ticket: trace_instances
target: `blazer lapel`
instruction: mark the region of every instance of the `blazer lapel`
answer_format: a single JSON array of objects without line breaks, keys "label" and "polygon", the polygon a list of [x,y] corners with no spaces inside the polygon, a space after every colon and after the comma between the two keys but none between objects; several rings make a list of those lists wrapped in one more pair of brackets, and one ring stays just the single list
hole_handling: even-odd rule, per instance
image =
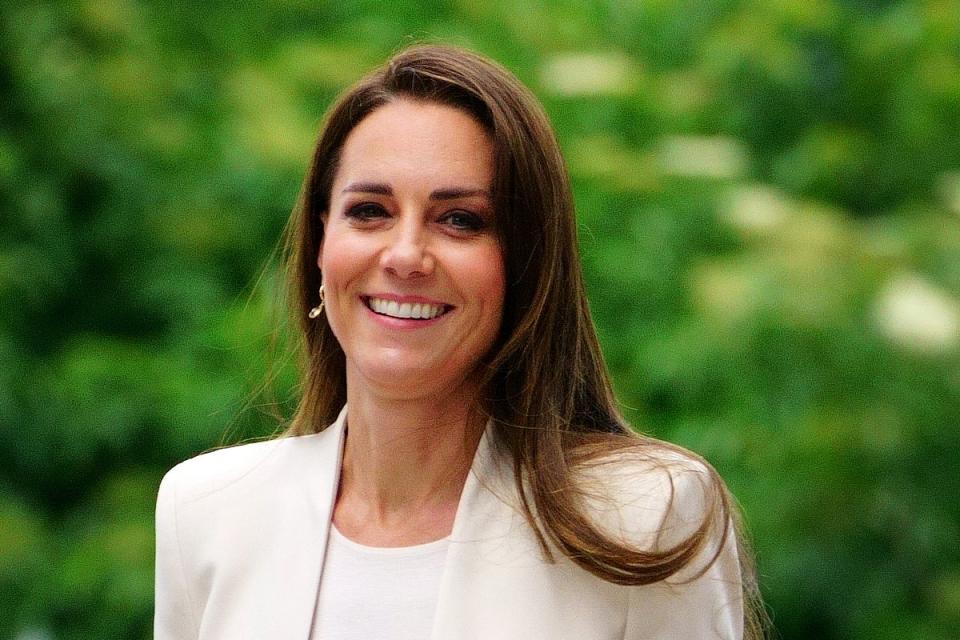
[{"label": "blazer lapel", "polygon": [[269,547],[263,550],[264,556],[258,564],[264,573],[272,574],[270,582],[276,589],[264,590],[255,620],[258,628],[249,630],[250,638],[276,638],[308,640],[311,631],[320,579],[340,474],[346,417],[345,407],[337,420],[320,434],[288,439],[288,452],[278,459],[292,472],[283,475],[292,479],[291,483],[282,489],[290,493],[286,496],[278,496],[278,503],[285,505],[274,514],[281,521],[269,523],[249,522],[248,527],[265,526],[273,535]]},{"label": "blazer lapel", "polygon": [[545,563],[537,538],[521,512],[510,456],[496,449],[489,426],[479,446],[459,503],[439,594],[431,640],[527,640],[543,638],[558,640],[590,638],[602,639],[623,637],[626,607],[626,590],[596,578],[579,568],[554,549],[556,563]]},{"label": "blazer lapel", "polygon": [[[513,483],[513,470],[508,458],[495,449],[489,423],[479,444],[461,496],[451,535],[451,542],[441,583],[431,640],[450,640],[497,637],[497,617],[510,614],[487,599],[488,594],[474,588],[473,584],[493,566],[502,566],[511,574],[509,567],[518,559],[525,565],[539,551],[523,533],[526,525],[520,512]],[[485,626],[487,622],[495,623],[490,630]]]}]

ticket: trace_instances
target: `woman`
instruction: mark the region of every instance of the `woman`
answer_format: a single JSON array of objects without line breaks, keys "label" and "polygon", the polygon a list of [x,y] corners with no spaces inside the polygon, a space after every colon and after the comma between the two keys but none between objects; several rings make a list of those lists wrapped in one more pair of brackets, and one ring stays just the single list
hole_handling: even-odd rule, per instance
[{"label": "woman", "polygon": [[449,47],[419,46],[403,50],[344,94],[330,111],[289,230],[291,287],[306,349],[302,399],[285,438],[213,452],[181,464],[165,477],[158,497],[156,638],[384,638],[525,638],[739,638],[753,635],[750,576],[739,560],[731,505],[722,481],[703,460],[676,447],[634,434],[617,411],[588,310],[578,262],[572,201],[565,169],[547,119],[535,99],[506,70],[472,53]]}]

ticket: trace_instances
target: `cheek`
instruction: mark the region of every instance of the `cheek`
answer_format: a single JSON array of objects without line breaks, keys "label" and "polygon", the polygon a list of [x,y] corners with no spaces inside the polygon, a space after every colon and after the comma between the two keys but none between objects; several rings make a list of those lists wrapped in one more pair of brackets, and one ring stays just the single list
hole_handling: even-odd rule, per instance
[{"label": "cheek", "polygon": [[348,238],[333,231],[324,237],[318,255],[317,260],[325,285],[328,281],[332,285],[350,276],[350,272],[355,270],[361,251],[356,242],[351,243]]},{"label": "cheek", "polygon": [[319,246],[317,249],[316,260],[317,267],[322,268],[324,249],[327,237],[327,231],[329,228],[327,215],[320,215],[320,226],[321,236]]},{"label": "cheek", "polygon": [[325,317],[334,335],[341,344],[345,336],[344,328],[348,326],[344,321],[349,296],[346,292],[351,282],[355,280],[357,271],[356,252],[351,250],[349,243],[344,242],[337,234],[333,233],[325,237],[318,253],[317,260],[324,290],[325,308]]},{"label": "cheek", "polygon": [[505,269],[502,254],[499,247],[487,249],[484,255],[476,256],[473,262],[473,280],[477,285],[478,294],[482,296],[486,305],[496,316],[496,322],[499,326],[505,294]]},{"label": "cheek", "polygon": [[496,298],[496,305],[498,309],[502,309],[505,297],[505,277],[504,270],[501,264],[491,276],[490,285],[491,297]]}]

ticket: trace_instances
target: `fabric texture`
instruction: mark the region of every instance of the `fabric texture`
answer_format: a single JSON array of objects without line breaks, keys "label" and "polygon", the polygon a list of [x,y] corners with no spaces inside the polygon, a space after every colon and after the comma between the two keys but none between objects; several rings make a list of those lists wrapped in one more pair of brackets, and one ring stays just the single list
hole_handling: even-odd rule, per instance
[{"label": "fabric texture", "polygon": [[404,547],[371,547],[352,542],[331,526],[321,574],[321,581],[311,640],[366,640],[384,638],[395,640],[423,640],[430,637],[449,542],[448,538],[424,544]]},{"label": "fabric texture", "polygon": [[[157,502],[157,535],[155,640],[309,640],[340,471],[346,410],[322,433],[244,445],[201,455],[178,465],[163,478]],[[594,577],[558,553],[554,563],[545,562],[533,532],[518,509],[510,462],[497,454],[488,432],[481,440],[457,509],[440,584],[430,640],[662,640],[741,639],[743,618],[739,566],[734,536],[728,535],[716,562],[694,580],[719,541],[675,577],[649,586],[621,587]],[[644,548],[666,548],[690,533],[703,516],[706,474],[700,463],[677,454],[654,460],[627,459],[594,467],[594,478],[588,471],[583,480],[596,486],[596,521],[609,532]]]}]

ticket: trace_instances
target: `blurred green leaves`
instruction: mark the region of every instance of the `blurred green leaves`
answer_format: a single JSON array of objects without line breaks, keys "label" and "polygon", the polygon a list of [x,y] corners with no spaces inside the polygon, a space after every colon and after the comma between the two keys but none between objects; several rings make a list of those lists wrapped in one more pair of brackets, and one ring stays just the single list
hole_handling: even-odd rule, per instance
[{"label": "blurred green leaves", "polygon": [[56,3],[23,0],[0,8],[0,528],[0,638],[146,638],[150,636],[153,499],[160,476],[174,463],[218,444],[272,433],[295,392],[295,362],[270,363],[286,353],[275,248],[300,184],[324,109],[340,89],[406,42],[438,39],[475,48],[505,63],[542,98],[556,128],[574,180],[584,264],[593,311],[624,410],[640,429],[691,447],[713,461],[738,496],[755,541],[764,591],[781,638],[955,638],[960,616],[960,429],[960,137],[960,1],[721,0],[714,2],[367,2],[161,3],[91,0]]}]

